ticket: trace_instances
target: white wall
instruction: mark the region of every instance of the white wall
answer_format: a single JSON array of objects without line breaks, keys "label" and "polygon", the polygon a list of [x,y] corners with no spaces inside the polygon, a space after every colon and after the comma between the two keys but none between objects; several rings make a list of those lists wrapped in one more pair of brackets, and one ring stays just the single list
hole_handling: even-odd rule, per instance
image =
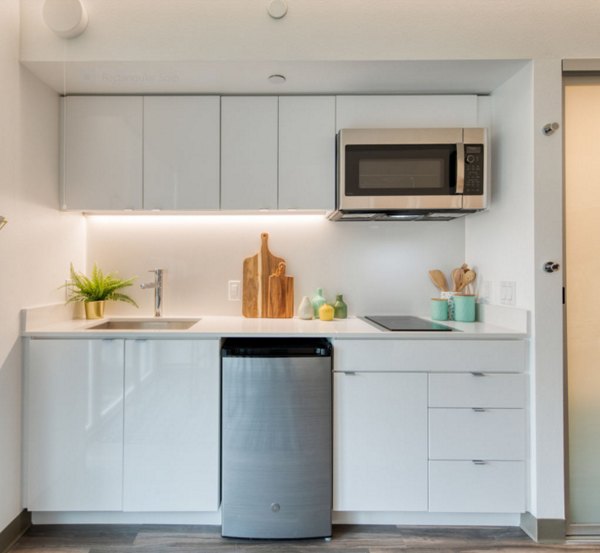
[{"label": "white wall", "polygon": [[43,0],[23,0],[23,59],[28,60],[178,60],[298,60],[499,59],[549,57],[600,57],[597,30],[600,26],[600,11],[595,0],[577,0],[575,7],[564,0],[497,0],[486,2],[479,0],[370,0],[288,0],[289,14],[279,22],[270,18],[266,11],[269,1],[259,0],[85,0],[90,20],[88,31],[70,44],[55,37],[43,24],[40,13]]},{"label": "white wall", "polygon": [[490,138],[492,147],[491,199],[490,211],[466,218],[466,258],[476,266],[479,292],[485,294],[489,303],[500,304],[500,284],[503,280],[516,282],[516,306],[527,309],[533,309],[533,280],[531,260],[533,253],[533,156],[532,85],[532,65],[530,64],[493,92],[491,99],[492,122]]},{"label": "white wall", "polygon": [[21,347],[19,337],[19,312],[22,307],[60,301],[65,295],[56,289],[67,275],[69,260],[82,263],[84,258],[85,228],[81,215],[58,213],[58,128],[59,106],[57,95],[18,65],[19,31],[19,0],[4,0],[0,5],[0,141],[0,215],[7,217],[9,223],[0,233],[0,532],[21,510]]},{"label": "white wall", "polygon": [[[271,252],[287,260],[287,274],[295,278],[296,306],[303,295],[313,295],[317,287],[324,288],[327,298],[335,299],[335,293],[343,293],[351,314],[428,313],[430,298],[438,293],[427,276],[430,268],[440,268],[448,274],[453,267],[460,266],[464,259],[464,221],[460,220],[446,223],[335,223],[327,221],[322,215],[216,216],[88,216],[88,268],[96,261],[105,271],[118,271],[122,277],[139,276],[139,282],[152,280],[148,270],[157,267],[166,269],[164,315],[241,315],[241,303],[227,301],[227,280],[241,280],[243,259],[256,253],[260,247],[260,232],[269,232]],[[126,306],[109,305],[110,311],[153,315],[153,290],[139,290],[137,284],[130,292],[141,306],[139,310]]]}]

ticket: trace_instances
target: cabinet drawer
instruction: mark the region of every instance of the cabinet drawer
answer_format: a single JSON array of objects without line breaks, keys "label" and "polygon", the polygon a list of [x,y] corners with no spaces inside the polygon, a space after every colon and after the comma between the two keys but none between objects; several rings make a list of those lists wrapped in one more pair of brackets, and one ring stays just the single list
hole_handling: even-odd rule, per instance
[{"label": "cabinet drawer", "polygon": [[525,463],[520,461],[494,461],[477,464],[471,461],[429,461],[429,512],[452,512],[519,513],[525,511]]},{"label": "cabinet drawer", "polygon": [[336,340],[334,366],[336,371],[425,371],[448,372],[524,372],[526,365],[526,342],[519,340],[403,340],[386,339],[384,340]]},{"label": "cabinet drawer", "polygon": [[524,374],[504,374],[473,373],[469,374],[430,374],[429,379],[429,407],[476,407],[499,408],[523,408],[526,404],[526,378]]},{"label": "cabinet drawer", "polygon": [[445,460],[476,460],[480,459],[497,460],[523,460],[525,456],[525,426],[524,409],[485,409],[481,410],[467,409],[429,409],[429,458]]}]

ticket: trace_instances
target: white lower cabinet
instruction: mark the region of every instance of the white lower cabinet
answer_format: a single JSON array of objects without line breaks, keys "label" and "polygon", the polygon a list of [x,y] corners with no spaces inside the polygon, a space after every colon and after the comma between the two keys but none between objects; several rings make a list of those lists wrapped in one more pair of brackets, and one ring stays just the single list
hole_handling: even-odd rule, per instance
[{"label": "white lower cabinet", "polygon": [[333,509],[337,511],[427,511],[427,373],[347,373],[339,372],[334,375],[334,492]]},{"label": "white lower cabinet", "polygon": [[525,483],[526,429],[525,406],[526,388],[524,375],[518,373],[510,374],[499,374],[477,372],[469,374],[429,374],[429,510],[435,512],[456,512],[517,513],[525,511]]},{"label": "white lower cabinet", "polygon": [[123,510],[128,511],[217,511],[219,506],[219,441],[220,401],[219,340],[128,340],[126,344],[124,444],[124,489]]},{"label": "white lower cabinet", "polygon": [[429,461],[429,510],[433,512],[492,513],[519,513],[525,511],[525,463],[521,461],[497,461],[470,460],[466,461]]},{"label": "white lower cabinet", "polygon": [[172,340],[32,339],[28,348],[26,414],[27,425],[26,446],[27,509],[35,511],[217,511],[219,504],[219,475],[220,373],[219,340]]},{"label": "white lower cabinet", "polygon": [[481,459],[522,460],[525,456],[525,428],[524,411],[520,409],[487,409],[478,407],[470,409],[429,409],[429,459]]},{"label": "white lower cabinet", "polygon": [[426,511],[438,513],[520,513],[526,510],[527,380],[525,375],[527,342],[520,340],[364,340],[336,339],[335,344],[334,375],[334,511]]},{"label": "white lower cabinet", "polygon": [[124,340],[37,340],[30,340],[28,356],[26,415],[27,508],[31,511],[113,511],[122,509],[123,421],[123,370]]}]

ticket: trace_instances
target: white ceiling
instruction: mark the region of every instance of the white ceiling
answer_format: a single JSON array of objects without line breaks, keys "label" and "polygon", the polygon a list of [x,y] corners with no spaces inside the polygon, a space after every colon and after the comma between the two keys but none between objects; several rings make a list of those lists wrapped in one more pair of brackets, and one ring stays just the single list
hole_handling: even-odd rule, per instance
[{"label": "white ceiling", "polygon": [[[92,93],[115,94],[139,93],[252,94],[379,93],[469,93],[488,94],[528,62],[520,60],[446,60],[442,61],[278,61],[212,62],[207,61],[149,62],[22,62],[38,77],[61,94],[87,94]],[[270,74],[284,74],[287,82],[281,84],[273,84],[267,80]]]}]

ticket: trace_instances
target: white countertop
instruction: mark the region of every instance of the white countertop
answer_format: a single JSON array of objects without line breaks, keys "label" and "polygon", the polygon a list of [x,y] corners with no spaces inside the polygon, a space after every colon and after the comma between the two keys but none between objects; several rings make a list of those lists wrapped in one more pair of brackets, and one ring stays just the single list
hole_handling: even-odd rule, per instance
[{"label": "white countertop", "polygon": [[[252,319],[239,316],[217,316],[179,317],[182,319],[200,318],[200,320],[187,330],[99,330],[90,328],[108,320],[119,320],[121,317],[107,317],[106,319],[93,321],[78,319],[54,319],[50,316],[41,317],[33,314],[33,310],[26,310],[23,319],[23,336],[39,338],[99,338],[116,337],[137,338],[141,337],[164,338],[201,338],[238,337],[325,337],[339,339],[519,339],[527,338],[527,333],[520,329],[514,329],[481,322],[471,323],[462,323],[451,321],[443,322],[459,332],[439,332],[417,331],[391,332],[355,317],[342,320],[329,321],[292,319]],[[128,320],[148,320],[142,317],[123,317]],[[177,317],[163,317],[167,320],[179,319]]]}]

